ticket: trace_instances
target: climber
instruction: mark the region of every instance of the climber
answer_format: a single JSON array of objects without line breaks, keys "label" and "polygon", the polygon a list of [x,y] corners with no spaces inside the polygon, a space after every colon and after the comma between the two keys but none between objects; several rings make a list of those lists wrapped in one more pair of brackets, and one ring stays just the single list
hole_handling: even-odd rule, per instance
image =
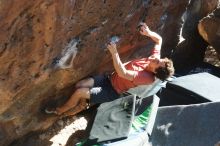
[{"label": "climber", "polygon": [[151,38],[155,42],[155,46],[152,50],[152,55],[147,58],[136,59],[123,64],[120,59],[119,55],[117,51],[117,47],[115,43],[111,42],[106,46],[112,56],[114,66],[115,70],[111,75],[100,75],[92,77],[87,78],[80,81],[75,85],[76,89],[68,101],[63,105],[54,109],[50,109],[48,108],[44,111],[49,114],[53,113],[54,114],[60,115],[77,106],[80,100],[84,98],[90,100],[90,103],[94,104],[98,103],[102,103],[114,100],[114,99],[119,98],[119,94],[123,93],[129,89],[138,86],[136,85],[150,84],[154,82],[156,77],[163,81],[174,74],[174,70],[172,61],[167,58],[160,59],[160,53],[162,42],[161,36],[154,32],[150,30],[148,26],[144,23],[142,23],[139,30],[141,35],[147,36]]}]

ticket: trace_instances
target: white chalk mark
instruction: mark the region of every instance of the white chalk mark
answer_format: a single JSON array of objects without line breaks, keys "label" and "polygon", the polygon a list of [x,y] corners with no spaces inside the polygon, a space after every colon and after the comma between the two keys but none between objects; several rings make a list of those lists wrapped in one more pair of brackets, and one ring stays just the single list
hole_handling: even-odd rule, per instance
[{"label": "white chalk mark", "polygon": [[165,14],[161,16],[161,21],[163,21],[164,22],[168,17],[167,13],[165,13]]},{"label": "white chalk mark", "polygon": [[78,51],[78,48],[75,46],[77,45],[79,40],[75,39],[73,39],[65,48],[62,53],[62,57],[60,59],[58,64],[56,65],[59,67],[63,69],[71,68],[73,64],[73,61]]},{"label": "white chalk mark", "polygon": [[165,132],[163,133],[167,136],[170,134],[169,129],[173,124],[172,123],[168,123],[165,125],[157,126],[157,129],[161,131],[161,132]]},{"label": "white chalk mark", "polygon": [[106,19],[106,20],[102,22],[102,25],[106,24],[108,21],[108,19]]}]

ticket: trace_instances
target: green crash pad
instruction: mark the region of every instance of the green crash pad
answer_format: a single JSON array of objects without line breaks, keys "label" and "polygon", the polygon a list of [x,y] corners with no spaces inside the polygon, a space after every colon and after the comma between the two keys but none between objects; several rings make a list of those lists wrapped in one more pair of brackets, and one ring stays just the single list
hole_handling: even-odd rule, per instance
[{"label": "green crash pad", "polygon": [[[124,130],[126,130],[126,131],[130,128],[129,133],[125,134],[128,136],[128,139],[125,139],[119,142],[124,142],[122,141],[128,142],[129,136],[133,135],[134,137],[135,133],[138,137],[138,133],[143,133],[143,131],[146,135],[146,137],[151,134],[153,128],[154,122],[156,116],[157,110],[159,103],[159,99],[156,95],[141,99],[136,99],[135,104],[135,112],[134,110],[135,115],[129,128]],[[93,146],[101,146],[104,144],[97,144],[97,141],[92,141],[95,143],[93,143],[87,139],[88,140],[83,140],[76,145],[79,146],[88,145]],[[107,141],[110,143],[111,146],[111,142],[117,141],[115,143],[121,139],[116,138],[118,139],[111,141]],[[103,134],[100,130],[99,133],[100,135]],[[113,103],[111,102],[107,103],[111,105]],[[103,145],[107,145],[109,144],[105,144]],[[140,143],[142,143],[141,140]],[[138,142],[137,145],[139,145]]]}]

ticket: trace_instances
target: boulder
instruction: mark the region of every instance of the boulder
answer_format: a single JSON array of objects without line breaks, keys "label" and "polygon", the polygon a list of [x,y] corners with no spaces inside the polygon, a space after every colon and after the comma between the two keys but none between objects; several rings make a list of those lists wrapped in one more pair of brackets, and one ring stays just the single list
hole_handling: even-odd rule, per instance
[{"label": "boulder", "polygon": [[161,107],[158,110],[158,111],[153,131],[151,139],[152,145],[163,146],[213,146],[219,142],[220,134],[219,132],[220,128],[220,119],[218,118],[220,113],[220,102],[215,102],[211,103],[199,104],[192,105],[188,105]]},{"label": "boulder", "polygon": [[210,13],[216,8],[218,4],[218,0],[192,0],[188,6],[186,11],[182,16],[182,27],[179,36],[179,42],[177,46],[172,50],[174,50],[172,56],[174,63],[175,68],[177,73],[190,68],[195,67],[195,66],[203,61],[206,49],[208,45],[208,44],[200,35],[197,28],[200,20],[204,17],[208,15]]},{"label": "boulder", "polygon": [[217,9],[207,16],[202,19],[199,23],[198,28],[200,34],[203,38],[206,41],[215,49],[218,54],[220,54],[220,42],[219,44],[220,36],[220,7],[217,8]]}]

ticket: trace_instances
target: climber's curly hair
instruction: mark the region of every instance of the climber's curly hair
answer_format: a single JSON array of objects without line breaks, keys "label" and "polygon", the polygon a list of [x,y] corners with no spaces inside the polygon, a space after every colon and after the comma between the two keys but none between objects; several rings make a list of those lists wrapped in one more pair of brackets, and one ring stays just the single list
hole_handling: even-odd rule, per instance
[{"label": "climber's curly hair", "polygon": [[169,58],[164,58],[164,60],[165,66],[161,67],[163,66],[158,67],[155,71],[156,72],[155,75],[156,77],[163,81],[164,81],[168,78],[172,76],[174,73],[174,69],[172,60],[168,59]]}]

